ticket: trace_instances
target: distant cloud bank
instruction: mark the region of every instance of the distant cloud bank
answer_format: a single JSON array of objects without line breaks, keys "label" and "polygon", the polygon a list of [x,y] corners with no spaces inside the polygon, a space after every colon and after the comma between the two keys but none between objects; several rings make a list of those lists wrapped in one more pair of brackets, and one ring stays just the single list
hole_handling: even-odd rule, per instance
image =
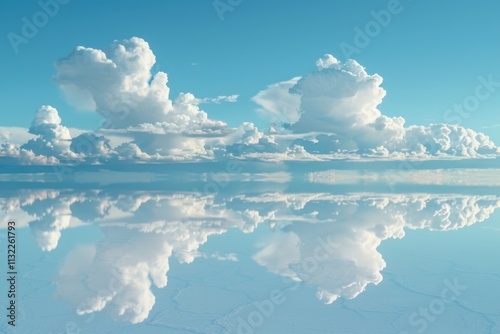
[{"label": "distant cloud bank", "polygon": [[167,73],[152,73],[156,58],[147,41],[134,37],[128,40],[114,41],[106,51],[79,46],[65,58],[56,61],[55,81],[73,107],[98,113],[104,120],[96,131],[73,134],[64,124],[55,108],[49,105],[41,106],[37,111],[29,129],[0,127],[0,157],[15,159],[21,164],[60,164],[77,162],[92,163],[112,163],[117,160],[134,161],[186,161],[217,160],[235,157],[274,161],[295,160],[329,160],[338,158],[433,159],[498,157],[500,149],[484,134],[454,124],[432,124],[428,126],[405,125],[405,118],[384,116],[378,108],[387,92],[381,86],[383,79],[377,74],[368,74],[360,64],[350,59],[343,63],[328,54],[316,61],[317,71],[270,85],[251,98],[259,106],[255,112],[268,119],[270,126],[265,131],[257,128],[250,120],[233,129],[223,121],[210,119],[200,104],[237,102],[237,94],[199,98],[190,93],[182,93],[171,99]]}]

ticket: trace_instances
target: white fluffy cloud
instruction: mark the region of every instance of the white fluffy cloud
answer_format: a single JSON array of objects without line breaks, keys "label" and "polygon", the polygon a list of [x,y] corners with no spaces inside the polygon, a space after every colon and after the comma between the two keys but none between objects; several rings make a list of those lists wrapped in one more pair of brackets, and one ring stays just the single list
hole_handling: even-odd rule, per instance
[{"label": "white fluffy cloud", "polygon": [[297,160],[329,160],[337,158],[436,159],[455,157],[464,158],[498,157],[500,150],[486,135],[456,125],[444,124],[433,124],[429,126],[405,125],[405,118],[384,116],[378,108],[387,92],[382,88],[382,77],[377,74],[370,74],[355,60],[340,61],[328,54],[316,62],[317,70],[306,75],[270,85],[251,99],[260,106],[257,111],[270,121],[269,131],[259,130],[252,122],[246,122],[235,128],[230,128],[225,122],[211,119],[199,105],[210,103],[237,102],[238,95],[221,95],[211,98],[199,98],[190,93],[182,93],[171,99],[167,74],[163,72],[153,73],[156,58],[148,43],[140,38],[134,37],[128,40],[114,41],[106,51],[81,46],[55,63],[56,73],[54,79],[74,107],[92,110],[102,116],[103,122],[100,128],[74,138],[63,124],[56,109],[50,106],[42,106],[37,112],[24,145],[15,144],[21,137],[13,132],[0,129],[0,156],[19,159],[22,163],[49,164],[84,160],[88,163],[102,163],[120,160],[142,161],[227,159],[234,156],[272,161]]},{"label": "white fluffy cloud", "polygon": [[10,142],[6,142],[0,145],[0,156],[7,157],[19,157],[20,155],[20,150],[18,146]]},{"label": "white fluffy cloud", "polygon": [[246,122],[241,125],[232,133],[225,137],[223,143],[226,147],[222,147],[226,153],[236,156],[256,154],[260,155],[264,152],[278,152],[282,150],[278,143],[276,143],[275,138],[273,134],[265,133],[261,132],[253,123]]},{"label": "white fluffy cloud", "polygon": [[352,59],[344,64],[334,59],[328,63],[328,67],[321,66],[319,71],[313,72],[303,77],[290,89],[290,93],[300,96],[300,119],[291,126],[297,132],[308,132],[315,131],[351,135],[359,128],[363,128],[377,121],[382,114],[376,109],[386,94],[385,90],[381,88],[382,78],[378,75],[368,75],[362,66]]},{"label": "white fluffy cloud", "polygon": [[411,126],[406,129],[406,143],[405,147],[412,153],[419,153],[424,152],[436,156],[445,156],[447,155],[465,157],[475,157],[489,155],[498,155],[499,150],[491,139],[483,133],[478,133],[472,130],[457,125],[441,124],[435,124],[427,127],[421,126]]},{"label": "white fluffy cloud", "polygon": [[111,151],[110,140],[102,136],[98,136],[93,133],[83,133],[73,139],[70,146],[70,150],[76,154],[87,156],[95,156],[99,157],[108,155]]},{"label": "white fluffy cloud", "polygon": [[100,50],[79,46],[65,59],[58,60],[55,64],[57,73],[54,79],[66,94],[70,102],[77,102],[91,107],[105,118],[104,128],[123,128],[143,123],[153,123],[163,121],[168,112],[172,111],[172,104],[169,97],[168,79],[166,73],[160,72],[153,76],[151,70],[156,60],[147,42],[139,38],[134,37],[129,40],[115,41],[106,52]]},{"label": "white fluffy cloud", "polygon": [[300,98],[299,96],[290,94],[289,90],[296,85],[300,78],[299,76],[290,80],[270,85],[265,90],[261,91],[251,99],[262,107],[257,111],[272,122],[278,122],[291,124],[295,123],[299,120],[300,116],[299,112]]},{"label": "white fluffy cloud", "polygon": [[36,136],[35,138],[31,139],[20,147],[22,156],[28,157],[28,160],[38,158],[40,159],[51,158],[56,161],[59,158],[65,156],[72,156],[69,149],[72,138],[69,129],[61,124],[61,119],[56,109],[50,106],[43,106],[35,112],[35,117],[29,129],[29,133]]},{"label": "white fluffy cloud", "polygon": [[130,138],[129,143],[120,148],[117,152],[130,152],[131,147],[136,147],[140,153],[127,156],[129,157],[155,159],[167,158],[172,159],[189,159],[210,155],[205,149],[206,137],[222,136],[230,131],[224,122],[210,120],[205,112],[199,108],[199,104],[208,103],[237,102],[238,95],[222,96],[200,99],[189,93],[181,93],[175,100],[170,100],[167,74],[163,72],[152,74],[155,57],[147,42],[135,37],[128,40],[114,42],[107,52],[90,48],[79,47],[67,58],[56,62],[57,73],[55,80],[66,94],[70,102],[92,106],[91,108],[104,117],[102,129],[119,129],[121,134]]},{"label": "white fluffy cloud", "polygon": [[[422,156],[432,157],[443,156],[476,157],[498,155],[499,150],[486,135],[456,125],[438,124],[427,126],[413,126],[405,127],[405,120],[401,117],[389,117],[381,113],[378,107],[387,93],[381,86],[383,79],[377,74],[369,75],[360,64],[353,60],[349,60],[344,63],[340,62],[331,55],[326,55],[316,62],[318,70],[302,77],[298,80],[294,79],[269,86],[267,90],[261,92],[252,99],[261,106],[260,112],[267,115],[268,119],[273,122],[278,118],[285,123],[284,112],[277,110],[276,106],[283,100],[287,110],[298,110],[298,114],[290,113],[297,120],[288,126],[294,133],[304,134],[304,138],[296,140],[293,144],[302,146],[307,152],[317,154],[340,153],[352,153],[370,156],[386,157],[391,156],[399,158]],[[306,138],[305,134],[315,134],[314,138]],[[290,84],[296,81],[295,85]]]},{"label": "white fluffy cloud", "polygon": [[[218,145],[224,146],[224,137],[232,132],[224,122],[209,119],[207,113],[200,109],[199,105],[209,103],[237,102],[238,95],[223,95],[212,98],[196,98],[192,93],[181,93],[174,99],[170,100],[167,74],[163,72],[152,73],[155,57],[147,42],[135,37],[128,40],[116,41],[105,51],[78,46],[67,58],[58,60],[55,64],[57,73],[54,79],[73,106],[92,110],[101,115],[104,119],[100,129],[72,137],[68,129],[62,125],[56,109],[50,106],[44,106],[38,110],[29,132],[32,138],[19,148],[9,140],[12,136],[8,131],[1,131],[5,141],[0,148],[0,155],[8,157],[17,157],[26,163],[49,163],[68,162],[85,159],[89,163],[118,159],[143,160],[180,160],[204,158],[210,158],[214,153],[206,149],[207,142],[218,138]],[[112,145],[111,137],[118,140],[118,144]]]}]

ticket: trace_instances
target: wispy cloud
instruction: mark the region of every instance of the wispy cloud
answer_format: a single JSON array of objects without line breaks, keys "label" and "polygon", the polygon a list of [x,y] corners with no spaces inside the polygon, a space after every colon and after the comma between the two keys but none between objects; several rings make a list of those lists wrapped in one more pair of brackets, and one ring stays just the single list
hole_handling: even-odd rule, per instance
[{"label": "wispy cloud", "polygon": [[500,124],[494,124],[496,125],[484,126],[481,128],[487,129],[496,128],[500,127]]}]

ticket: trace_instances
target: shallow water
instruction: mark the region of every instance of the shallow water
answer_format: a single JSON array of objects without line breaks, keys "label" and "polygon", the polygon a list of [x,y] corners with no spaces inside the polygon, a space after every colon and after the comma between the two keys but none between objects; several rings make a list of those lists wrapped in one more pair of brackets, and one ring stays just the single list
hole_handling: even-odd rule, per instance
[{"label": "shallow water", "polygon": [[[421,172],[412,178],[399,174],[387,180],[387,173],[326,171],[302,174],[280,172],[230,176],[217,174],[177,177],[176,182],[158,174],[106,174],[102,172],[83,174],[70,182],[61,183],[39,176],[6,182],[0,197],[4,227],[10,219],[16,222],[17,272],[16,333],[380,333],[500,333],[500,281],[499,206],[498,184],[492,179],[485,181],[493,171],[464,172],[477,177],[455,178],[460,172]],[[2,332],[13,333],[12,326],[0,324]],[[5,245],[8,232],[5,228],[0,234]],[[6,247],[1,247],[2,258],[6,258]]]}]

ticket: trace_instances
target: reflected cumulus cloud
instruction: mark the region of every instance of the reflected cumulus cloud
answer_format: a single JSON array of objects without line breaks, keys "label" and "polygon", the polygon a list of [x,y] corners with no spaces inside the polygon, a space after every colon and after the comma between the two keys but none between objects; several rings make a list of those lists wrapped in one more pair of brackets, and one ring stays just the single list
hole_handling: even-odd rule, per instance
[{"label": "reflected cumulus cloud", "polygon": [[[198,257],[207,257],[198,251],[199,247],[207,242],[208,236],[225,233],[230,228],[236,227],[245,232],[250,232],[263,220],[254,218],[247,212],[237,212],[229,210],[224,206],[216,203],[213,196],[206,196],[191,194],[135,194],[128,196],[103,197],[100,202],[88,197],[82,203],[74,204],[74,208],[85,207],[80,213],[103,213],[102,206],[109,207],[108,215],[95,217],[105,237],[91,248],[83,247],[68,255],[57,281],[57,294],[68,301],[75,307],[78,314],[86,314],[104,310],[115,318],[136,323],[145,321],[155,302],[155,297],[151,290],[152,285],[161,288],[166,286],[170,259],[173,255],[180,263],[190,263]],[[212,257],[218,260],[236,260],[234,255],[214,254]],[[87,265],[73,265],[82,262]],[[82,292],[75,295],[74,291]]]},{"label": "reflected cumulus cloud", "polygon": [[29,218],[29,226],[36,242],[42,250],[50,251],[56,248],[64,229],[77,227],[83,224],[97,224],[103,237],[94,244],[77,246],[67,255],[56,279],[56,295],[66,301],[81,315],[103,311],[116,319],[134,323],[144,322],[155,304],[153,287],[163,288],[167,286],[171,260],[188,265],[198,258],[237,262],[239,256],[237,252],[208,254],[198,250],[213,236],[226,234],[231,228],[250,234],[263,223],[268,227],[259,237],[252,257],[255,262],[272,273],[315,288],[317,299],[329,304],[340,298],[354,299],[370,285],[376,285],[383,280],[382,271],[387,265],[377,248],[388,238],[402,239],[408,229],[426,229],[434,231],[456,230],[486,220],[500,205],[500,197],[489,195],[430,194],[423,193],[403,194],[364,193],[360,194],[302,193],[287,193],[267,190],[250,195],[243,195],[237,192],[207,195],[197,192],[151,192],[137,191],[113,192],[102,190],[76,191],[33,190],[22,192],[15,198],[1,198],[2,221],[14,214]]},{"label": "reflected cumulus cloud", "polygon": [[317,287],[317,298],[329,304],[341,297],[351,299],[363,292],[368,284],[379,284],[382,280],[381,271],[385,268],[386,263],[377,249],[383,240],[391,238],[404,238],[406,229],[427,229],[437,231],[455,230],[486,220],[494,210],[500,206],[500,199],[494,196],[435,195],[427,194],[395,195],[334,195],[326,194],[269,194],[245,199],[251,203],[279,207],[274,213],[274,219],[281,227],[278,233],[269,239],[254,256],[255,261],[273,272]]}]

